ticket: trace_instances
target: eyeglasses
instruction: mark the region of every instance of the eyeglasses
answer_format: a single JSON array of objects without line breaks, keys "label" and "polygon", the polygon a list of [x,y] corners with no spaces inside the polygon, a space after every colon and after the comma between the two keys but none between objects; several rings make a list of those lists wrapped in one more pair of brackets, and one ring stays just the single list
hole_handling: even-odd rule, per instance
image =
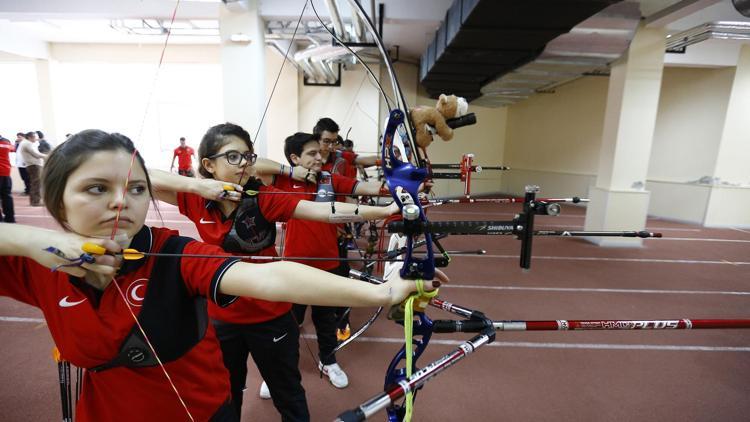
[{"label": "eyeglasses", "polygon": [[215,159],[224,156],[228,164],[233,165],[239,165],[243,158],[250,164],[254,164],[257,158],[257,154],[247,151],[243,153],[235,150],[231,150],[223,153],[216,154],[208,157],[210,159]]},{"label": "eyeglasses", "polygon": [[336,140],[322,139],[321,138],[320,143],[328,145],[332,145],[341,146],[343,145],[343,141]]}]

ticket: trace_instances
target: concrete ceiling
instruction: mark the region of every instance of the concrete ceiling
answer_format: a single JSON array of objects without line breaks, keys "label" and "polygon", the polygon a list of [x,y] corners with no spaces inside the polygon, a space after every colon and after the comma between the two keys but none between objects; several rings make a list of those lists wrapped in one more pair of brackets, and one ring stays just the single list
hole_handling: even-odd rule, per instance
[{"label": "concrete ceiling", "polygon": [[[163,43],[163,36],[130,35],[112,28],[109,21],[115,19],[170,18],[178,0],[0,0],[0,25],[18,30],[19,35],[49,42],[104,43]],[[362,6],[369,11],[373,1],[385,4],[384,39],[388,46],[400,45],[401,59],[416,61],[433,37],[453,0],[363,0]],[[734,10],[730,0],[639,0],[642,12],[645,18],[656,16],[671,8],[677,10],[661,20],[673,32],[686,29],[707,22],[719,20],[750,21]],[[177,12],[177,20],[216,20],[222,4],[220,0],[181,0]],[[305,0],[260,0],[261,15],[267,20],[297,20]],[[172,36],[169,43],[218,43],[218,37]],[[326,19],[328,11],[323,0],[315,0],[317,11]],[[345,1],[339,0],[342,15],[346,21],[349,14]],[[308,6],[304,19],[315,20],[314,15]],[[680,15],[679,9],[693,11],[685,16]],[[712,40],[712,48],[722,45],[720,41]]]},{"label": "concrete ceiling", "polygon": [[[22,0],[0,0],[0,22],[18,28],[20,32],[43,41],[83,43],[99,42],[112,43],[163,43],[163,36],[144,36],[130,35],[110,27],[110,19],[170,19],[175,8],[176,0]],[[384,41],[388,46],[399,45],[401,55],[406,59],[417,60],[440,24],[453,0],[377,0],[385,5],[384,24]],[[181,0],[177,9],[177,20],[217,20],[220,8],[225,6],[219,0]],[[265,20],[275,20],[296,21],[302,10],[305,0],[260,0],[261,14]],[[169,43],[219,43],[218,37],[172,36]],[[315,7],[323,19],[328,18],[328,10],[323,0],[314,0]],[[346,0],[338,0],[342,16],[347,22],[350,13]],[[312,9],[308,6],[303,19],[317,21]],[[361,4],[369,12],[373,0],[362,0]]]}]

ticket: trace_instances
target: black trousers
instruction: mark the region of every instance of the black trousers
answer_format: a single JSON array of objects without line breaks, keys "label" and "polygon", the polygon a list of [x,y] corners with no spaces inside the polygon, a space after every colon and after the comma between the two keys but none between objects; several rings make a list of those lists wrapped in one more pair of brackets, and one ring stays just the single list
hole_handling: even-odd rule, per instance
[{"label": "black trousers", "polygon": [[290,312],[273,320],[255,324],[235,324],[213,321],[223,354],[224,363],[230,374],[232,404],[238,416],[241,414],[243,394],[246,384],[248,355],[251,355],[261,375],[268,385],[274,405],[282,416],[282,421],[288,422],[297,421],[309,421],[310,417],[299,369],[299,328]]},{"label": "black trousers", "polygon": [[[332,352],[337,345],[336,330],[336,313],[337,307],[321,306],[310,305],[312,319],[317,334],[319,350],[319,360],[325,365],[336,363],[336,356]],[[294,304],[292,310],[298,323],[301,325],[304,320],[306,310],[309,305]]]},{"label": "black trousers", "polygon": [[236,414],[230,400],[223,404],[211,418],[208,422],[240,422],[239,415]]},{"label": "black trousers", "polygon": [[189,169],[178,169],[178,174],[182,176],[191,177],[196,177],[192,168]]},{"label": "black trousers", "polygon": [[0,176],[0,204],[2,211],[0,214],[0,219],[5,222],[11,223],[15,222],[13,198],[11,194],[12,190],[12,178],[9,176]]},{"label": "black trousers", "polygon": [[24,167],[18,167],[19,174],[24,183],[24,193],[29,194],[30,190],[30,181],[28,172],[26,168]]}]

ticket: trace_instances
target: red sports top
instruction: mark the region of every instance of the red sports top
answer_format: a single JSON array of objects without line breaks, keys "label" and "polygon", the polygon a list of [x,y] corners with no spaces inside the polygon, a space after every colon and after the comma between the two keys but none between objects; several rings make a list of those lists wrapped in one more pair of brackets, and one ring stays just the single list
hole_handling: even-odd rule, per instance
[{"label": "red sports top", "polygon": [[[81,280],[62,272],[54,272],[28,258],[5,256],[0,258],[3,281],[0,285],[0,293],[41,309],[44,315],[53,339],[64,358],[79,367],[90,368],[107,363],[116,356],[122,343],[135,323],[117,289],[112,283],[103,291],[96,290]],[[86,371],[81,396],[76,408],[76,421],[177,421],[188,420],[187,414],[159,366],[139,368],[118,367],[97,372]],[[183,356],[164,365],[196,421],[207,421],[230,396],[229,379],[212,325],[208,324],[205,336]],[[182,258],[180,268],[187,295],[203,296],[223,304],[230,303],[235,298],[219,294],[218,289],[223,272],[238,260]],[[115,281],[124,292],[135,314],[139,314],[155,259],[147,257],[141,260],[126,262]],[[158,251],[166,240],[178,232],[162,228],[143,227],[130,246],[142,251]],[[199,254],[221,254],[220,248],[192,240],[185,246],[184,253]],[[157,282],[164,283],[177,282],[179,274],[161,274]]]},{"label": "red sports top", "polygon": [[187,146],[183,148],[182,146],[175,148],[174,152],[173,157],[178,157],[178,170],[186,170],[192,168],[192,155],[194,154],[194,150],[190,147]]},{"label": "red sports top", "polygon": [[[219,208],[212,202],[194,194],[184,193],[178,193],[177,198],[180,213],[188,217],[195,225],[203,241],[212,245],[222,245],[225,237],[231,230],[234,216],[225,219]],[[274,302],[249,298],[241,298],[230,306],[223,308],[209,302],[209,317],[225,322],[249,324],[262,322],[274,319],[288,312],[291,308],[291,304],[287,302]],[[289,221],[300,200],[304,199],[303,195],[267,194],[260,193],[258,197],[258,205],[263,216],[269,223]],[[274,245],[251,255],[270,256],[278,256]],[[261,186],[258,190],[262,192],[279,190],[268,186]],[[271,261],[255,261],[261,263],[266,263]]]},{"label": "red sports top", "polygon": [[349,151],[339,151],[341,152],[332,151],[329,155],[327,160],[322,167],[322,171],[326,171],[332,174],[336,174],[348,177],[355,178],[356,176],[356,160],[357,154]]},{"label": "red sports top", "polygon": [[[291,219],[287,226],[283,255],[293,257],[309,257],[338,258],[337,231],[335,224],[295,219]],[[317,185],[312,183],[305,183],[292,180],[285,176],[275,176],[274,185],[284,191],[317,193]],[[353,193],[358,182],[354,179],[336,175],[332,175],[333,192],[349,194]],[[330,270],[338,267],[340,261],[299,261],[303,264],[325,270]],[[314,194],[309,197],[305,196],[305,199],[314,200]]]},{"label": "red sports top", "polygon": [[9,140],[5,139],[0,139],[0,176],[10,176],[11,168],[9,157],[9,153],[15,151],[15,147],[13,145]]}]

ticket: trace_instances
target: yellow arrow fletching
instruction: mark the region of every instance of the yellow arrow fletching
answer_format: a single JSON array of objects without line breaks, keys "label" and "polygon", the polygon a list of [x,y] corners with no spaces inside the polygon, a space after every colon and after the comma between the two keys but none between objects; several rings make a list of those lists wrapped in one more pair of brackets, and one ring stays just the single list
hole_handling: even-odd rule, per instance
[{"label": "yellow arrow fletching", "polygon": [[138,251],[134,249],[124,249],[122,252],[123,259],[128,260],[136,260],[144,258],[145,255],[141,252]]},{"label": "yellow arrow fletching", "polygon": [[235,189],[232,185],[226,184],[222,186],[225,191],[234,191]]},{"label": "yellow arrow fletching", "polygon": [[106,248],[103,247],[92,243],[87,242],[85,243],[84,243],[81,249],[85,252],[90,254],[99,255],[104,255],[106,252]]}]

